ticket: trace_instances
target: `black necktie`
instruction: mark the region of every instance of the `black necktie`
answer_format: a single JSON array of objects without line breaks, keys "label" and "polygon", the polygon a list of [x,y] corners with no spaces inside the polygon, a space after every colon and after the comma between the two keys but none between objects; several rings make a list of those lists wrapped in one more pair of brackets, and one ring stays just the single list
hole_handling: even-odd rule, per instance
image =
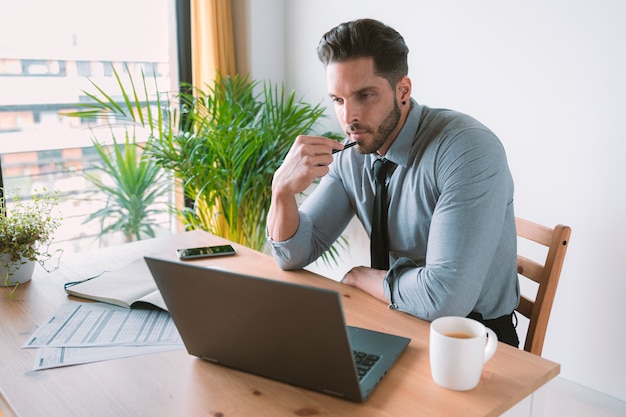
[{"label": "black necktie", "polygon": [[373,170],[375,180],[376,190],[374,205],[370,248],[371,252],[371,267],[377,269],[385,270],[389,269],[389,251],[387,225],[387,214],[388,210],[387,201],[387,182],[393,171],[395,164],[387,159],[383,158],[374,161]]}]

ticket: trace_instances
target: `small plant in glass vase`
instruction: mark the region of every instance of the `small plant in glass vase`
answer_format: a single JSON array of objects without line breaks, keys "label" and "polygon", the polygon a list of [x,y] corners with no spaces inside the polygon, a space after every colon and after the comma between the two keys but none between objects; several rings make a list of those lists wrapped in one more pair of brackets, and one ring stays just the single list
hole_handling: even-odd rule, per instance
[{"label": "small plant in glass vase", "polygon": [[57,204],[58,192],[50,193],[45,189],[39,194],[32,196],[31,201],[23,201],[15,191],[10,198],[5,194],[5,189],[0,189],[0,286],[10,287],[9,298],[13,298],[15,291],[19,285],[30,280],[37,261],[48,272],[56,268],[48,268],[45,263],[61,254],[61,249],[52,251],[50,245],[53,239],[53,234],[60,225],[60,218],[56,218],[52,214],[54,208]]}]

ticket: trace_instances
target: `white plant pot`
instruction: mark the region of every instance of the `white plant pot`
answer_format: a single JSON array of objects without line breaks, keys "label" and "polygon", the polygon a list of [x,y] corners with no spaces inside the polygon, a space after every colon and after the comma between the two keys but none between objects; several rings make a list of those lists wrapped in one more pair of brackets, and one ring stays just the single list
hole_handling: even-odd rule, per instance
[{"label": "white plant pot", "polygon": [[[9,272],[5,267],[6,260],[9,258],[9,254],[4,254],[0,254],[0,286],[13,286],[17,284],[22,284],[31,280],[35,267],[36,261],[26,260],[26,264],[19,265],[18,270],[12,264],[9,268]],[[12,273],[7,282],[6,277],[10,271]]]}]

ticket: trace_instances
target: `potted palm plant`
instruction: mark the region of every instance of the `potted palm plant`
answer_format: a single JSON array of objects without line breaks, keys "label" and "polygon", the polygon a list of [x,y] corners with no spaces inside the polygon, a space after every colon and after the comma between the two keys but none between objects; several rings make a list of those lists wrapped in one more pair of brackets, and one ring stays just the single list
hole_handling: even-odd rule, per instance
[{"label": "potted palm plant", "polygon": [[[150,133],[143,153],[174,177],[184,195],[185,204],[173,208],[185,229],[202,229],[258,250],[265,248],[265,220],[271,198],[271,182],[273,174],[280,165],[297,135],[313,134],[318,121],[324,117],[324,107],[296,100],[295,93],[285,91],[284,85],[257,82],[246,77],[217,77],[213,84],[203,89],[187,86],[171,100],[155,87],[149,89],[142,74],[142,83],[135,83],[130,74],[128,82],[122,82],[118,73],[114,70],[119,90],[114,93],[105,91],[94,83],[95,93],[86,92],[92,101],[82,105],[80,110],[69,115],[84,118],[106,117],[126,124],[127,129],[144,129]],[[335,245],[323,259],[333,258],[338,251]],[[121,96],[123,100],[114,100],[114,96]],[[337,135],[324,134],[338,139]],[[339,248],[347,243],[342,240]],[[149,95],[148,90],[157,91]]]},{"label": "potted palm plant", "polygon": [[178,212],[185,225],[190,228],[200,228],[261,251],[265,243],[265,219],[271,198],[271,183],[273,174],[284,158],[296,136],[311,133],[324,111],[320,105],[312,105],[296,100],[294,92],[287,93],[283,86],[257,82],[244,77],[217,77],[212,85],[203,90],[197,89],[179,96],[185,117],[186,124],[179,134],[157,138],[151,142],[147,151],[160,165],[169,170],[180,180],[188,205]]},{"label": "potted palm plant", "polygon": [[110,148],[96,141],[92,142],[100,158],[101,164],[95,167],[92,172],[87,172],[84,177],[95,186],[96,190],[90,198],[97,198],[102,194],[106,200],[103,207],[95,211],[88,216],[85,222],[96,221],[101,224],[99,237],[103,238],[110,233],[119,232],[123,235],[126,242],[140,240],[145,237],[156,237],[156,229],[160,227],[158,215],[167,210],[160,207],[170,190],[166,174],[155,162],[141,152],[135,138],[126,137],[124,143],[118,143],[113,134],[113,143]]},{"label": "potted palm plant", "polygon": [[0,286],[12,287],[9,295],[11,299],[17,287],[31,279],[36,262],[43,264],[52,258],[54,254],[60,251],[51,251],[50,246],[55,230],[60,226],[60,219],[53,216],[52,212],[57,200],[57,193],[49,193],[44,189],[43,194],[33,196],[29,204],[21,200],[16,191],[11,199],[7,199],[4,189],[0,189]]},{"label": "potted palm plant", "polygon": [[[91,170],[85,172],[84,177],[97,188],[89,199],[104,197],[106,200],[103,207],[90,214],[85,222],[98,221],[101,227],[98,237],[102,239],[112,233],[121,232],[127,242],[155,236],[155,232],[160,226],[159,215],[169,210],[163,203],[172,188],[167,173],[156,164],[154,160],[143,152],[141,144],[153,137],[165,135],[172,132],[171,127],[175,125],[168,114],[169,100],[161,103],[155,76],[155,96],[150,95],[150,89],[142,72],[142,91],[135,89],[135,80],[129,75],[130,88],[126,86],[114,66],[113,70],[119,90],[115,92],[107,92],[91,81],[96,92],[83,91],[91,101],[78,106],[77,110],[62,113],[66,117],[74,117],[97,122],[91,129],[93,145],[100,158],[100,163]],[[119,143],[115,132],[121,132],[125,137],[123,143]],[[111,146],[104,145],[107,142],[112,142]],[[128,66],[124,69],[130,74]],[[114,98],[120,96],[122,100]]]}]

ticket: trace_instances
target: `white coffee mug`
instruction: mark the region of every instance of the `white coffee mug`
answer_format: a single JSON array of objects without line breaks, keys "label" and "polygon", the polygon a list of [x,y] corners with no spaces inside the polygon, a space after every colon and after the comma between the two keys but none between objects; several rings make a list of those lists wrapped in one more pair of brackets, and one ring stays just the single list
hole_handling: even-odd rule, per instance
[{"label": "white coffee mug", "polygon": [[497,348],[497,336],[493,331],[477,321],[466,317],[440,317],[430,324],[430,361],[432,377],[437,384],[449,389],[463,391],[475,388],[478,384],[482,372],[483,364],[492,357]]}]

